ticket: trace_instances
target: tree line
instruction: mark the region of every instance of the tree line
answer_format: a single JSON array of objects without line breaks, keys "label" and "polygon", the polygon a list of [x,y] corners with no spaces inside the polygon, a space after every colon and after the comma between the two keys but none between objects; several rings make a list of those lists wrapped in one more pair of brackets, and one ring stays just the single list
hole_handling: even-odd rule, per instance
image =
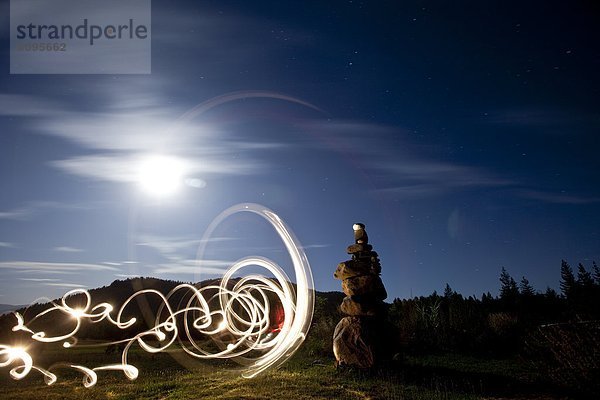
[{"label": "tree line", "polygon": [[499,296],[495,297],[488,292],[477,298],[473,296],[466,297],[456,292],[447,283],[442,295],[435,292],[428,296],[417,297],[410,299],[394,299],[389,308],[388,317],[389,324],[393,327],[396,344],[401,350],[411,352],[434,351],[456,351],[484,355],[504,355],[515,354],[521,351],[528,336],[540,326],[555,324],[600,320],[600,269],[594,261],[590,269],[579,263],[576,273],[568,262],[563,260],[560,269],[560,293],[549,287],[543,292],[536,292],[527,278],[523,276],[518,282],[502,267],[499,277],[500,286]]},{"label": "tree line", "polygon": [[575,272],[568,262],[563,260],[560,269],[560,293],[549,287],[543,292],[536,292],[527,278],[522,277],[518,283],[505,268],[501,269],[499,279],[500,285],[499,296],[495,297],[488,292],[477,298],[473,296],[465,297],[455,291],[447,283],[442,296],[435,292],[429,296],[410,299],[394,299],[389,307],[388,320],[391,335],[387,339],[398,355],[433,353],[437,352],[466,354],[481,357],[518,358],[525,361],[554,384],[574,389],[581,393],[600,393],[600,270],[594,261],[590,269],[579,263]]}]

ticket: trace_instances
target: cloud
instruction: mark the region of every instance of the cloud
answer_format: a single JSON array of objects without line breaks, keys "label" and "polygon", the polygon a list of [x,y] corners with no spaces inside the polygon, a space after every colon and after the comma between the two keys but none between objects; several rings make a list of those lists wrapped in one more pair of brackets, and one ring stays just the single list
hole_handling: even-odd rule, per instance
[{"label": "cloud", "polygon": [[60,252],[75,253],[79,252],[83,252],[85,250],[81,249],[67,246],[61,246],[53,248],[54,251]]},{"label": "cloud", "polygon": [[477,186],[500,185],[507,184],[507,181],[496,178],[492,178],[489,174],[484,173],[475,168],[439,161],[416,159],[404,159],[386,163],[382,162],[376,167],[387,171],[403,179],[412,181],[425,182],[431,181],[448,182],[449,185],[464,186]]},{"label": "cloud", "polygon": [[410,132],[406,129],[386,125],[365,123],[361,121],[312,121],[303,126],[321,138],[320,143],[308,144],[321,147],[325,143],[342,153],[357,166],[368,174],[374,186],[372,190],[377,193],[392,195],[397,198],[422,198],[442,195],[451,191],[475,188],[497,187],[513,185],[512,181],[488,171],[484,168],[445,161],[436,157],[437,149],[432,146],[415,145]]},{"label": "cloud", "polygon": [[[153,273],[158,275],[177,274],[194,274],[223,275],[225,271],[233,265],[235,261],[215,260],[200,260],[188,258],[193,255],[203,240],[189,236],[170,237],[144,234],[140,236],[136,244],[154,249],[160,253],[167,261],[153,266]],[[208,239],[209,242],[224,242],[236,239],[225,237],[216,237]]]},{"label": "cloud", "polygon": [[[44,269],[46,270],[32,269],[22,269],[24,270],[19,270],[20,273],[29,274],[34,274],[38,275],[40,274],[61,275],[70,274],[71,272],[70,271],[60,270],[52,270]],[[0,269],[2,268],[0,265]]]},{"label": "cloud", "polygon": [[472,188],[495,187],[509,186],[515,184],[510,180],[495,176],[478,168],[444,162],[413,159],[407,159],[390,163],[386,165],[382,163],[376,167],[387,173],[392,175],[396,184],[377,190],[382,193],[390,193],[403,198],[415,198],[436,195],[455,190]]},{"label": "cloud", "polygon": [[0,219],[24,220],[28,220],[41,211],[49,209],[76,210],[88,210],[93,206],[90,204],[83,204],[65,203],[46,201],[36,201],[27,203],[25,206],[6,211],[0,212]]},{"label": "cloud", "polygon": [[59,279],[43,278],[19,278],[17,279],[22,281],[41,282],[57,282],[58,280]]},{"label": "cloud", "polygon": [[82,272],[97,271],[119,271],[117,268],[110,266],[100,264],[80,263],[62,263],[48,262],[26,261],[5,261],[0,263],[0,269],[9,269],[18,270],[24,272],[40,271],[52,273]]},{"label": "cloud", "polygon": [[7,242],[0,242],[0,248],[14,248],[17,246],[13,243]]},{"label": "cloud", "polygon": [[560,204],[580,205],[596,203],[600,202],[600,198],[596,197],[588,197],[568,194],[563,192],[559,193],[553,193],[526,189],[524,190],[519,190],[516,192],[519,196],[530,199],[537,200],[549,203]]},{"label": "cloud", "polygon": [[[144,234],[138,238],[137,245],[147,247],[156,250],[166,261],[158,264],[153,267],[153,273],[158,275],[175,274],[196,274],[221,275],[234,264],[234,261],[216,260],[200,260],[189,258],[194,256],[203,239],[198,239],[192,236],[180,236],[172,237]],[[211,243],[220,242],[225,242],[235,240],[234,238],[224,237],[215,237],[206,240]]]},{"label": "cloud", "polygon": [[73,283],[67,282],[63,282],[57,279],[41,278],[17,278],[21,281],[32,282],[39,284],[37,285],[54,287],[69,288],[87,288],[87,286],[80,284]]},{"label": "cloud", "polygon": [[[202,243],[202,239],[199,239],[189,236],[170,237],[151,235],[140,235],[137,244],[139,246],[144,246],[156,249],[163,255],[171,255],[185,249],[193,249],[198,247]],[[208,239],[209,242],[221,242],[235,240],[234,238],[220,237],[217,237]]]},{"label": "cloud", "polygon": [[[139,182],[140,168],[148,154],[140,154],[104,153],[95,155],[78,156],[67,159],[54,161],[49,164],[70,174],[101,181],[124,182]],[[217,152],[210,155],[205,153],[206,149],[204,149],[193,158],[184,156],[169,156],[178,160],[182,164],[185,178],[196,175],[204,176],[213,174],[222,175],[245,175],[255,173],[262,168],[263,163],[259,161],[255,162],[243,161],[232,162],[228,159],[216,157]]]},{"label": "cloud", "polygon": [[[387,149],[386,157],[395,154],[390,151],[393,147],[382,147],[375,144],[391,140],[405,142],[406,130],[398,127],[352,120],[329,120],[311,120],[300,124],[305,131],[313,134],[305,144],[310,147],[319,149],[325,146],[333,149],[338,152],[344,153],[350,156],[353,154],[359,156],[381,155],[381,151]],[[365,138],[368,138],[370,144],[366,145]],[[315,137],[320,140],[314,140]]]},{"label": "cloud", "polygon": [[[480,120],[485,123],[519,127],[535,128],[537,127],[542,128],[557,127],[575,124],[592,124],[597,125],[599,121],[597,115],[587,114],[574,110],[531,108],[525,108],[523,109],[513,109],[499,110],[486,113]],[[569,130],[565,133],[573,134],[573,130]],[[553,130],[549,131],[544,132],[557,133]]]},{"label": "cloud", "polygon": [[33,214],[33,210],[28,208],[17,208],[12,210],[4,211],[0,211],[0,219],[23,220],[27,220]]},{"label": "cloud", "polygon": [[44,286],[60,287],[67,288],[86,288],[89,286],[79,284],[62,282],[49,282],[47,283],[43,283]]},{"label": "cloud", "polygon": [[[77,155],[64,159],[51,161],[50,165],[67,173],[97,180],[117,182],[134,182],[138,180],[140,164],[148,154],[164,154],[179,160],[183,167],[185,178],[191,178],[218,175],[242,175],[255,174],[266,169],[265,163],[257,157],[252,157],[252,152],[280,148],[280,143],[258,143],[238,139],[234,132],[227,131],[218,123],[201,122],[192,118],[181,120],[182,111],[171,107],[165,107],[166,100],[160,107],[146,98],[160,98],[161,94],[140,92],[137,97],[144,100],[137,102],[129,95],[128,105],[135,103],[139,108],[115,108],[113,103],[109,109],[102,112],[82,112],[75,114],[65,114],[55,118],[50,117],[39,121],[34,126],[37,132],[59,137],[91,150],[96,150],[96,154]],[[122,88],[114,95],[118,100]]]},{"label": "cloud", "polygon": [[[93,96],[96,111],[82,110],[80,104],[59,104],[41,96],[9,94],[0,94],[3,115],[32,117],[20,126],[29,126],[28,131],[60,138],[90,151],[51,161],[50,165],[66,173],[95,180],[114,182],[134,182],[138,179],[140,160],[150,154],[164,154],[178,159],[185,167],[185,179],[203,179],[207,176],[241,176],[260,173],[268,170],[268,165],[255,153],[278,149],[286,145],[281,141],[248,140],[236,126],[237,115],[233,114],[225,120],[204,116],[205,112],[224,103],[253,98],[268,98],[299,104],[316,110],[315,106],[301,99],[280,93],[265,91],[248,91],[227,93],[210,99],[193,106],[174,105],[170,94],[165,93],[165,88],[173,85],[158,78],[147,84],[134,80],[123,83],[106,82]],[[18,213],[8,213],[5,218],[18,217]]]},{"label": "cloud", "polygon": [[114,155],[93,155],[76,157],[68,159],[51,162],[51,165],[68,173],[98,180],[114,181],[121,182],[135,181],[137,177],[134,160],[130,156]]},{"label": "cloud", "polygon": [[[28,131],[57,137],[96,152],[76,155],[52,161],[50,165],[66,173],[93,179],[114,182],[132,182],[137,180],[141,159],[150,154],[163,154],[179,159],[184,166],[185,178],[202,178],[208,175],[248,175],[265,171],[267,167],[261,158],[253,156],[256,151],[272,150],[283,146],[277,142],[257,142],[240,138],[240,133],[231,130],[231,120],[210,122],[200,118],[202,112],[226,102],[243,98],[269,97],[311,105],[293,97],[271,92],[238,92],[208,100],[188,109],[188,113],[184,113],[185,109],[172,105],[172,101],[166,97],[161,84],[143,85],[133,82],[126,85],[107,84],[112,90],[105,89],[94,95],[98,111],[77,111],[77,105],[57,105],[40,96],[0,94],[0,103],[3,115],[32,117],[20,126],[30,126]],[[0,218],[25,218],[29,216],[27,209],[17,209],[0,213]]]},{"label": "cloud", "polygon": [[[98,111],[55,111],[42,118],[31,121],[34,132],[58,137],[95,152],[52,161],[51,165],[67,173],[97,180],[117,182],[131,182],[137,180],[139,166],[144,157],[150,154],[164,154],[178,159],[183,164],[186,178],[201,178],[208,175],[245,175],[254,174],[268,170],[261,157],[255,157],[255,152],[278,149],[285,145],[280,141],[259,141],[246,139],[236,126],[236,115],[231,115],[227,120],[205,118],[205,112],[224,103],[253,98],[267,98],[296,103],[312,108],[316,107],[300,99],[280,93],[264,91],[246,91],[229,93],[209,99],[194,106],[183,108],[179,105],[175,106],[165,93],[162,84],[143,85],[133,82],[126,84],[106,84],[111,89],[103,88],[101,92],[95,94]],[[27,96],[33,109],[38,102],[33,96]],[[22,104],[22,108],[28,109],[27,104]]]},{"label": "cloud", "polygon": [[233,261],[215,260],[204,260],[186,259],[171,263],[158,264],[154,269],[154,273],[159,274],[195,274],[218,275],[223,275],[225,271],[235,263]]},{"label": "cloud", "polygon": [[14,94],[0,93],[0,116],[33,117],[52,117],[66,112],[66,108],[58,103],[57,101],[38,96],[19,94]]},{"label": "cloud", "polygon": [[392,186],[375,190],[375,192],[385,195],[392,195],[397,198],[406,199],[411,199],[422,198],[440,195],[446,192],[448,188],[441,187],[433,183],[427,183],[425,184],[404,184],[400,186]]},{"label": "cloud", "polygon": [[115,274],[115,277],[122,278],[126,279],[133,278],[141,277],[143,275],[137,274]]},{"label": "cloud", "polygon": [[203,126],[199,124],[191,125],[175,125],[179,113],[174,110],[170,112],[150,106],[144,109],[109,110],[102,112],[82,112],[75,114],[64,115],[60,118],[51,118],[39,122],[35,125],[39,132],[63,138],[89,149],[116,151],[153,152],[165,148],[174,151],[183,151],[192,139],[212,135],[216,127]]},{"label": "cloud", "polygon": [[311,245],[306,245],[301,247],[304,249],[310,249],[323,248],[327,248],[331,246],[330,244],[313,244]]}]

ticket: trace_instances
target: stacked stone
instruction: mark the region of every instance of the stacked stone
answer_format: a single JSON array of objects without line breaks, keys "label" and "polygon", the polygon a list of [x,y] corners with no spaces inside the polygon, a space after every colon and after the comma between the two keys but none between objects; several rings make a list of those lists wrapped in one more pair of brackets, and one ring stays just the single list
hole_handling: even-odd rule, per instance
[{"label": "stacked stone", "polygon": [[346,295],[339,309],[348,316],[344,318],[337,325],[334,334],[333,349],[338,366],[351,366],[361,368],[372,368],[381,358],[379,349],[382,336],[381,327],[385,311],[384,302],[387,294],[380,277],[381,269],[380,261],[377,254],[369,243],[364,224],[358,223],[353,225],[355,243],[347,247],[347,252],[352,255],[352,259],[339,264],[334,274],[334,278],[342,280],[342,290]]}]

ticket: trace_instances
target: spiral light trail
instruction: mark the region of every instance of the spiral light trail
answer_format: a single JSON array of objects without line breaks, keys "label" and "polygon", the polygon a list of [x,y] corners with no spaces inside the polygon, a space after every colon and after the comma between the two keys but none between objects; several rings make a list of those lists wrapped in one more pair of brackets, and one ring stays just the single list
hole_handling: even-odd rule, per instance
[{"label": "spiral light trail", "polygon": [[[34,341],[42,343],[62,343],[66,351],[77,346],[77,334],[84,322],[110,324],[120,329],[131,328],[136,322],[135,318],[125,319],[124,310],[139,296],[156,296],[160,303],[153,326],[125,340],[102,345],[123,344],[120,363],[93,367],[65,363],[57,364],[46,369],[39,367],[26,347],[0,344],[0,368],[13,366],[9,373],[13,379],[21,380],[34,370],[42,374],[47,385],[57,382],[57,375],[51,371],[61,368],[72,368],[83,374],[83,385],[90,388],[98,382],[98,372],[110,370],[122,371],[127,378],[133,380],[138,377],[139,371],[128,359],[130,348],[136,344],[148,353],[162,352],[175,343],[189,356],[199,359],[232,359],[245,366],[242,376],[251,378],[270,368],[279,366],[297,350],[305,338],[311,323],[314,305],[313,279],[308,260],[302,247],[290,229],[274,212],[260,205],[248,203],[231,207],[219,215],[208,228],[197,255],[200,261],[204,251],[204,246],[214,230],[225,218],[240,212],[250,212],[260,216],[270,223],[282,240],[291,258],[295,276],[295,287],[282,268],[272,260],[257,256],[246,257],[238,261],[227,270],[218,284],[199,287],[189,284],[181,284],[165,294],[153,289],[145,289],[135,292],[117,309],[107,302],[94,305],[90,293],[82,288],[67,292],[60,301],[38,314],[27,323],[21,314],[14,312],[17,322],[12,331],[25,333]],[[72,327],[62,334],[49,335],[42,330],[36,331],[27,326],[43,316],[72,322]],[[283,308],[283,321],[277,321],[277,329],[272,329],[274,321],[270,321],[271,309],[274,305]],[[242,272],[247,267],[260,267],[270,273],[272,277],[254,273],[244,276]],[[183,308],[175,308],[170,300],[183,294],[188,300]],[[75,297],[85,299],[84,304],[68,304]],[[209,338],[210,346],[205,339],[200,341],[198,337]]]}]

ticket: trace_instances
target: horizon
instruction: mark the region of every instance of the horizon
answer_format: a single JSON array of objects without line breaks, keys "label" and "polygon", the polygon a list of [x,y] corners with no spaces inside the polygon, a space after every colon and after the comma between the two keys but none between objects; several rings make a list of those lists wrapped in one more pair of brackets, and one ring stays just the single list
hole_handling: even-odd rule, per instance
[{"label": "horizon", "polygon": [[[495,299],[501,299],[500,288],[497,293],[492,294],[491,291],[483,292],[479,295],[475,294],[464,294],[455,290],[448,284],[444,284],[444,290],[440,290],[434,289],[431,293],[405,297],[401,298],[397,297],[393,298],[387,297],[384,302],[390,304],[398,300],[413,300],[422,297],[440,296],[444,297],[444,292],[446,285],[451,289],[453,293],[466,299],[472,297],[476,300],[482,300],[485,296],[490,295]],[[125,282],[137,280],[153,279],[165,282],[173,282],[179,284],[189,283],[193,285],[198,285],[202,286],[203,283],[214,281],[218,281],[222,278],[210,278],[199,281],[188,281],[174,280],[166,278],[160,278],[153,276],[137,276],[135,277],[126,277],[115,279],[109,283],[97,287],[89,288],[82,288],[89,292],[96,290],[101,290],[109,287],[117,282]],[[56,298],[39,298],[27,304],[10,304],[0,303],[0,306],[11,306],[28,307],[37,304],[44,304],[58,300],[67,294],[66,293],[61,296]],[[564,299],[564,294],[559,287],[548,287],[544,290],[538,290],[534,288],[535,295],[547,295],[549,290],[553,290],[555,294]],[[343,295],[343,289],[322,291],[314,288],[315,293],[327,294],[328,293],[338,293]],[[244,275],[237,276],[233,275],[230,279],[234,281],[242,279]],[[518,293],[521,293],[520,281],[516,281]],[[14,309],[8,311],[4,311],[1,315],[14,311]],[[594,270],[586,268],[592,275]],[[295,285],[294,281],[290,282]]]}]

